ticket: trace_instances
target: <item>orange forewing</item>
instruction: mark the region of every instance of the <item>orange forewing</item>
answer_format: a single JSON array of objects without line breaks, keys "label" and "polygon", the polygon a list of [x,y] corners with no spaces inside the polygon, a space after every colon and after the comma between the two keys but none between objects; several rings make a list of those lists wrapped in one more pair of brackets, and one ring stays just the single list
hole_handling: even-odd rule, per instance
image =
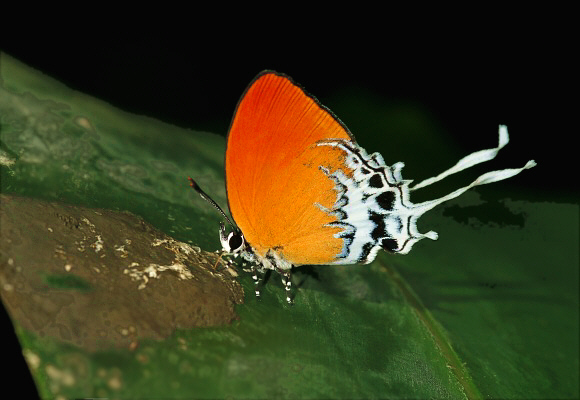
[{"label": "orange forewing", "polygon": [[353,140],[348,131],[331,113],[284,75],[267,72],[258,76],[248,88],[239,103],[229,131],[226,155],[226,179],[229,205],[233,218],[256,253],[263,257],[269,249],[276,251],[284,258],[295,265],[331,263],[343,248],[343,239],[333,237],[342,228],[324,226],[330,222],[336,221],[336,217],[322,211],[319,205],[331,210],[338,196],[334,183],[318,167],[323,166],[329,170],[344,169],[344,153],[337,148],[315,145],[318,141],[326,139],[340,139]]}]

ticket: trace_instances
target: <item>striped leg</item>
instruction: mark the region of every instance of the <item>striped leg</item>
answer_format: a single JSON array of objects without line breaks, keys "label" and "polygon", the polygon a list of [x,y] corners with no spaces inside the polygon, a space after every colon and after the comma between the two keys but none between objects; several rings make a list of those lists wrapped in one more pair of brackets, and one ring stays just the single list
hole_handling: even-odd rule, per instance
[{"label": "striped leg", "polygon": [[255,294],[257,299],[259,300],[260,299],[261,291],[260,293],[261,287],[261,283],[264,277],[263,273],[259,272],[257,267],[253,265],[252,265],[251,269],[252,275],[252,279],[254,280],[255,288]]},{"label": "striped leg", "polygon": [[292,305],[293,303],[293,299],[291,295],[291,270],[286,270],[288,271],[280,271],[282,283],[285,288],[286,294],[286,299],[288,303],[288,304]]}]

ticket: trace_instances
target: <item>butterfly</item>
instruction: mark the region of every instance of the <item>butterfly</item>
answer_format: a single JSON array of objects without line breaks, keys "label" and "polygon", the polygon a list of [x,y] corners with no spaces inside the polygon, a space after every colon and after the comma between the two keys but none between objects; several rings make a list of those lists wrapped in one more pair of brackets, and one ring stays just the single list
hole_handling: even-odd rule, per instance
[{"label": "butterfly", "polygon": [[[328,109],[286,75],[272,71],[263,71],[250,84],[239,101],[229,129],[225,159],[225,172],[228,203],[235,225],[214,201],[189,177],[190,184],[205,199],[215,206],[230,223],[232,230],[227,233],[224,223],[220,224],[219,233],[223,254],[240,256],[250,263],[255,283],[259,283],[258,273],[273,270],[280,273],[286,292],[286,300],[291,304],[291,273],[294,266],[305,265],[367,264],[373,261],[380,250],[398,254],[407,254],[416,242],[424,238],[437,240],[437,232],[419,233],[416,221],[426,212],[444,202],[457,197],[472,187],[506,179],[536,165],[532,159],[522,168],[494,171],[483,174],[470,184],[440,198],[415,204],[410,199],[411,192],[434,183],[448,176],[493,158],[510,141],[506,126],[499,126],[499,143],[496,148],[475,152],[461,159],[456,165],[436,176],[413,186],[402,177],[403,162],[398,162],[389,167],[379,153],[368,153],[358,145],[348,128]],[[256,284],[256,296],[261,296]]]}]

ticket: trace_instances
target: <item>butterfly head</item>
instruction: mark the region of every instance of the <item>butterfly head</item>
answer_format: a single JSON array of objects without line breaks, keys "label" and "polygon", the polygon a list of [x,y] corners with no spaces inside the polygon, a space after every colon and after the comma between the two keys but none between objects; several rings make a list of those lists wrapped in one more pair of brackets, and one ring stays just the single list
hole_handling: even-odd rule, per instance
[{"label": "butterfly head", "polygon": [[219,231],[220,241],[222,246],[222,250],[226,253],[236,255],[240,253],[246,249],[246,242],[242,233],[239,229],[234,229],[233,231],[229,232],[226,231],[225,224],[221,221]]},{"label": "butterfly head", "polygon": [[191,187],[205,200],[218,210],[224,218],[230,225],[232,230],[227,233],[224,222],[220,222],[219,235],[223,253],[230,254],[236,256],[242,253],[246,253],[250,248],[245,239],[241,231],[230,219],[216,202],[200,188],[198,184],[190,177],[188,177]]}]

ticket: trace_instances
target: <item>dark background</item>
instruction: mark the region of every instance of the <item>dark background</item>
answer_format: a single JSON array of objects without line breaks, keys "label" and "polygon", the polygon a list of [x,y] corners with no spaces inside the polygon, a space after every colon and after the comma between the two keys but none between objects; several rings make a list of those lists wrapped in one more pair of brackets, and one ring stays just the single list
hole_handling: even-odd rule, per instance
[{"label": "dark background", "polygon": [[[409,31],[376,33],[368,36],[340,37],[347,42],[332,42],[327,38],[295,38],[257,37],[253,39],[228,35],[223,41],[198,37],[197,33],[179,36],[125,33],[119,36],[109,35],[63,39],[49,34],[29,40],[24,39],[0,41],[0,50],[82,92],[95,96],[129,112],[147,115],[182,127],[225,135],[235,106],[244,89],[256,74],[263,69],[273,69],[289,75],[332,109],[325,100],[341,89],[357,87],[392,101],[413,101],[429,110],[460,146],[466,147],[465,153],[482,149],[482,139],[496,134],[498,124],[507,124],[513,141],[503,152],[504,160],[493,168],[516,167],[533,158],[539,163],[532,173],[525,173],[510,181],[511,186],[533,189],[533,200],[548,200],[553,197],[577,202],[576,151],[577,126],[569,123],[577,85],[572,73],[574,69],[571,30],[568,26],[544,25],[528,21],[514,26],[513,21],[500,19],[470,26],[469,21],[445,34],[433,29],[420,33]],[[345,120],[355,135],[357,131]]]}]

